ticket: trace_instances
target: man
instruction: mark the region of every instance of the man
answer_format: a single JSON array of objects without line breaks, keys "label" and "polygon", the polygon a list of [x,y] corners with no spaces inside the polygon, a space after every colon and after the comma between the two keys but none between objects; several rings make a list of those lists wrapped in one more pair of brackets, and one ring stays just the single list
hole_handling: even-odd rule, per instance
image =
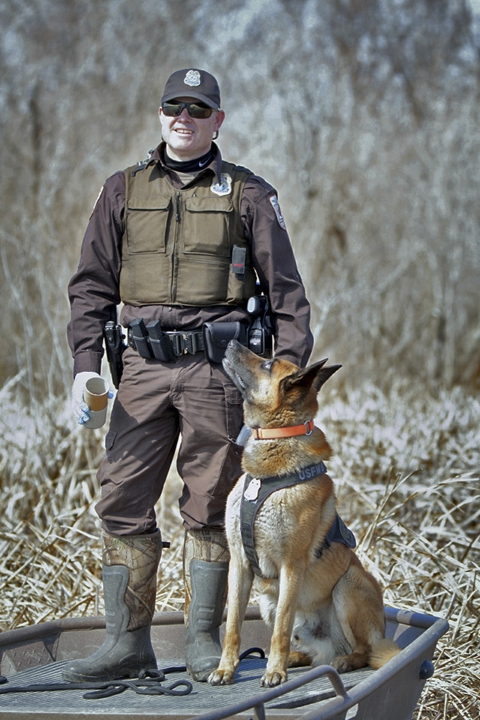
[{"label": "man", "polygon": [[309,325],[310,312],[274,188],[247,169],[224,162],[215,142],[226,115],[220,108],[220,93],[216,78],[201,69],[175,71],[167,81],[159,112],[163,141],[145,161],[110,177],[102,189],[87,227],[78,270],[68,285],[72,311],[68,337],[74,358],[73,407],[80,424],[89,417],[82,395],[86,380],[101,371],[103,325],[116,316],[116,306],[123,301],[121,320],[130,342],[123,355],[123,372],[106,437],[106,453],[98,472],[102,496],[96,507],[104,532],[103,579],[108,632],[104,645],[88,659],[71,662],[63,676],[72,682],[137,676],[140,670],[157,667],[150,640],[150,627],[155,605],[156,575],[163,544],[154,513],[180,436],[177,465],[184,487],[179,506],[186,531],[184,558],[186,602],[186,665],[193,678],[204,682],[218,663],[221,651],[218,634],[225,602],[228,552],[223,530],[225,499],[241,471],[241,448],[235,441],[242,426],[242,398],[223,370],[220,360],[228,340],[234,337],[248,345],[248,301],[255,293],[257,279],[270,304],[276,355],[305,366],[313,345]]}]

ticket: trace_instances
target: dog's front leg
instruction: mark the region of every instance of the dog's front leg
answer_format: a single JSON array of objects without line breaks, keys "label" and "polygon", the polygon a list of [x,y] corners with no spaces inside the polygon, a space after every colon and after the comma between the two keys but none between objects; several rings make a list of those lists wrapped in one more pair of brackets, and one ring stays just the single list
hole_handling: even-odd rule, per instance
[{"label": "dog's front leg", "polygon": [[228,580],[228,607],[225,636],[224,637],[222,654],[218,668],[209,676],[208,681],[211,685],[228,684],[233,683],[235,671],[239,663],[239,655],[241,640],[241,629],[250,595],[253,579],[253,570],[246,559],[236,558],[232,555],[230,562]]},{"label": "dog's front leg", "polygon": [[281,684],[287,680],[287,671],[290,646],[290,640],[293,628],[302,579],[305,571],[302,563],[296,565],[283,565],[280,571],[279,584],[279,597],[276,611],[274,627],[270,647],[270,651],[266,670],[261,681],[262,686],[271,687]]}]

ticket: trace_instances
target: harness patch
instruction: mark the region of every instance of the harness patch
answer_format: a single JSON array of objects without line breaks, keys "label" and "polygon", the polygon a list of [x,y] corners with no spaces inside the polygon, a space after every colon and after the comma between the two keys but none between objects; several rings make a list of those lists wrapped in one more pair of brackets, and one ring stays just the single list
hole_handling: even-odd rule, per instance
[{"label": "harness patch", "polygon": [[250,482],[244,491],[244,495],[243,496],[246,501],[254,501],[258,499],[259,494],[262,483],[259,478],[251,478]]}]

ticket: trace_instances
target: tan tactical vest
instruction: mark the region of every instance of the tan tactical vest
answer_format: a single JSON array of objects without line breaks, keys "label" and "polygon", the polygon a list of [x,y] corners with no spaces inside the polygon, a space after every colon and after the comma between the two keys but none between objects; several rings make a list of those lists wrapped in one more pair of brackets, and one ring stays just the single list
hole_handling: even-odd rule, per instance
[{"label": "tan tactical vest", "polygon": [[[255,274],[251,266],[250,249],[242,231],[240,211],[240,200],[248,171],[226,162],[222,162],[222,183],[210,174],[200,177],[193,186],[179,190],[172,187],[159,163],[133,173],[135,166],[126,169],[125,230],[122,243],[122,267],[120,277],[120,292],[122,301],[131,305],[158,304],[206,306],[218,304],[237,305],[255,294]],[[232,252],[234,246],[246,249],[245,273],[242,277],[232,266]]]}]

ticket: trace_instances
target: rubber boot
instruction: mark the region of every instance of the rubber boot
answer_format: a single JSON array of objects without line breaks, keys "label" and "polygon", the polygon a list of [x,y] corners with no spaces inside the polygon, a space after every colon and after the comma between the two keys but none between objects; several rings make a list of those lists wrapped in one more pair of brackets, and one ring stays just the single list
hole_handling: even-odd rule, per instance
[{"label": "rubber boot", "polygon": [[220,630],[226,598],[229,556],[225,537],[222,531],[203,530],[201,531],[189,531],[186,536],[184,561],[186,596],[186,629],[185,652],[187,670],[195,681],[206,682],[211,672],[217,668],[221,658]]},{"label": "rubber boot", "polygon": [[104,534],[103,569],[103,579],[106,621],[106,637],[102,646],[87,658],[74,661],[65,667],[62,673],[63,680],[74,682],[104,681],[128,677],[138,677],[141,670],[152,670],[157,668],[156,661],[150,638],[151,623],[155,607],[156,583],[156,574],[162,551],[161,531],[157,530],[154,534],[119,537]]}]

